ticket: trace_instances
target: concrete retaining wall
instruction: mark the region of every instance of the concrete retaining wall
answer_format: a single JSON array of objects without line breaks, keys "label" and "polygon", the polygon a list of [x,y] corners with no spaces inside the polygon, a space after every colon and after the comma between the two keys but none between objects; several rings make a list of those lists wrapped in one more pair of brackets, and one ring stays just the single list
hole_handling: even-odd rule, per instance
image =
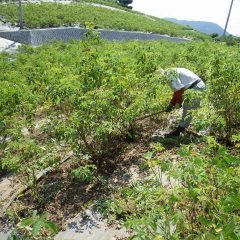
[{"label": "concrete retaining wall", "polygon": [[[0,37],[5,38],[11,40],[15,42],[30,44],[35,46],[40,45],[44,43],[56,40],[61,40],[66,42],[72,39],[77,40],[82,39],[87,30],[86,29],[70,27],[69,28],[62,28],[40,29],[29,30],[13,31],[0,31]],[[189,39],[180,38],[176,37],[171,37],[164,35],[147,33],[137,32],[123,31],[101,30],[96,30],[100,33],[100,37],[104,39],[116,41],[133,40],[156,40],[165,39],[171,41],[178,42],[182,42],[189,41]]]}]

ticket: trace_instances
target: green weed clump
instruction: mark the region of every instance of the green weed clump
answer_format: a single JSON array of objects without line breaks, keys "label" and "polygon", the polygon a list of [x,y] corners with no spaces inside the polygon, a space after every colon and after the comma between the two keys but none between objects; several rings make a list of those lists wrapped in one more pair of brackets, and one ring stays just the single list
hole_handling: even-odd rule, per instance
[{"label": "green weed clump", "polygon": [[73,178],[77,181],[88,182],[86,183],[92,182],[95,177],[96,173],[96,166],[94,165],[85,165],[87,166],[77,168],[72,170],[71,175],[72,173]]}]

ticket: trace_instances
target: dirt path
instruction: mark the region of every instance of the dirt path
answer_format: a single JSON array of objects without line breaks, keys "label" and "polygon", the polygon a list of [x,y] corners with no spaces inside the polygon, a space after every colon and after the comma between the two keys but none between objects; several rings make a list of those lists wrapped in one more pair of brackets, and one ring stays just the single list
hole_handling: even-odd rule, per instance
[{"label": "dirt path", "polygon": [[[16,191],[19,185],[16,180],[13,174],[9,174],[2,177],[0,179],[0,213],[5,202],[7,202],[9,197],[10,196]],[[7,240],[8,235],[10,234],[12,227],[13,226],[9,223],[8,225],[7,221],[2,224],[1,225],[1,220],[0,223],[0,240]]]},{"label": "dirt path", "polygon": [[2,178],[0,178],[0,209],[1,207],[1,202],[3,202],[9,195],[10,197],[11,192],[15,191],[14,190],[13,182],[12,184],[14,178],[12,174],[9,174],[7,175]]}]

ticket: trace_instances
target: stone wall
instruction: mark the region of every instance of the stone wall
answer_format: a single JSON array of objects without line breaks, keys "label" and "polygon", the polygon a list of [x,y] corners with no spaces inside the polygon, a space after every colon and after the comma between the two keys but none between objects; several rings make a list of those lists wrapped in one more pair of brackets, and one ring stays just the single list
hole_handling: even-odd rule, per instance
[{"label": "stone wall", "polygon": [[[15,42],[30,44],[35,46],[40,45],[44,43],[56,40],[61,40],[66,42],[72,39],[75,40],[82,39],[87,30],[86,29],[71,27],[64,27],[66,28],[61,28],[39,29],[30,30],[12,31],[0,31],[0,37],[5,38],[11,40]],[[155,34],[149,33],[136,32],[124,31],[102,30],[97,30],[100,34],[101,38],[114,41],[137,40],[156,40],[165,39],[171,41],[178,42],[182,42],[189,41],[189,39],[182,38],[176,37],[170,37],[166,35]]]}]

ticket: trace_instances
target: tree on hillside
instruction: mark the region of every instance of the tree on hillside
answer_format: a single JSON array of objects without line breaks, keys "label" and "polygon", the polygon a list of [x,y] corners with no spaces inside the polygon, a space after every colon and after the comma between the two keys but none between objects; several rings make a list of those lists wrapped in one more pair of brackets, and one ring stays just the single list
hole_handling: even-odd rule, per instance
[{"label": "tree on hillside", "polygon": [[132,0],[120,0],[116,1],[119,2],[117,3],[125,7],[132,8],[132,7],[128,5],[130,4],[134,1]]}]

